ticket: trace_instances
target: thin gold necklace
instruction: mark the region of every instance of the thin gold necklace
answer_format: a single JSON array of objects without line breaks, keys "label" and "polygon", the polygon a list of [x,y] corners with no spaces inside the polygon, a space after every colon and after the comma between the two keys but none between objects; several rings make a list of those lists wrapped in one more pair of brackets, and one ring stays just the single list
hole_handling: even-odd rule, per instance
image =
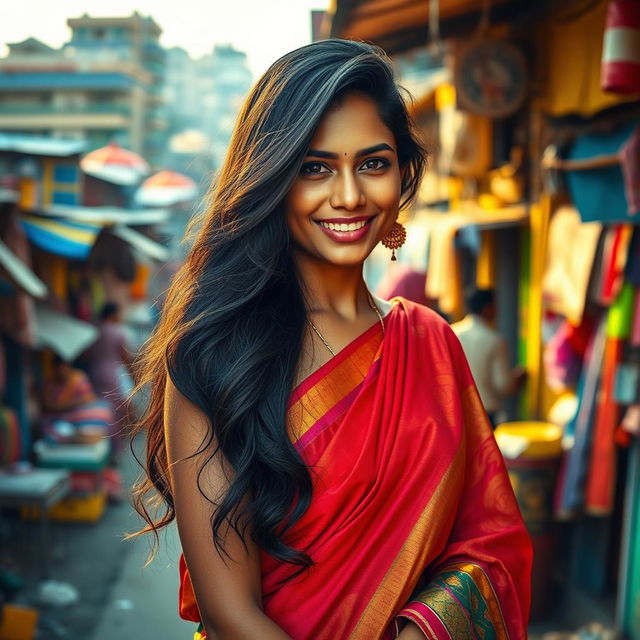
[{"label": "thin gold necklace", "polygon": [[[326,347],[331,354],[331,355],[335,357],[336,353],[331,347],[327,341],[309,317],[308,321],[311,327],[318,337]],[[367,292],[367,297],[369,305],[374,311],[378,317],[382,330],[383,338],[385,331],[383,318],[377,306],[373,300],[368,290]]]}]

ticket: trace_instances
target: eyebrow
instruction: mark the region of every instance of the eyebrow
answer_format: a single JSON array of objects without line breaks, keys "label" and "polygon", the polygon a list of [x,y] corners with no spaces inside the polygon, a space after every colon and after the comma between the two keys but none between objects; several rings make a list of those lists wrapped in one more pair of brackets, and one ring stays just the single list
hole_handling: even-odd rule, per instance
[{"label": "eyebrow", "polygon": [[[368,155],[380,151],[389,151],[393,152],[394,150],[388,143],[380,143],[357,151],[355,155],[356,158]],[[307,157],[314,157],[332,159],[337,159],[340,154],[316,149],[309,149],[307,153]]]}]

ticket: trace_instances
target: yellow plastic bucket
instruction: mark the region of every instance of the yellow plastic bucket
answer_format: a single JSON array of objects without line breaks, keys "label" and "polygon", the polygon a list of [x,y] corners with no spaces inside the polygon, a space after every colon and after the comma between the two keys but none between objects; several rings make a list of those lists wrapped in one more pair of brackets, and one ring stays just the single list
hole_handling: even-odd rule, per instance
[{"label": "yellow plastic bucket", "polygon": [[522,421],[520,422],[509,422],[498,425],[495,431],[496,440],[505,458],[524,458],[529,459],[552,458],[560,456],[562,449],[562,431],[560,427],[552,423],[546,422]]},{"label": "yellow plastic bucket", "polygon": [[532,580],[532,598],[531,621],[548,617],[551,605],[549,585],[552,579],[552,571],[555,561],[555,537],[553,511],[553,500],[562,450],[562,429],[553,423],[521,421],[500,424],[495,431],[496,440],[503,454],[511,483],[524,520],[532,540],[534,552],[534,562]]}]

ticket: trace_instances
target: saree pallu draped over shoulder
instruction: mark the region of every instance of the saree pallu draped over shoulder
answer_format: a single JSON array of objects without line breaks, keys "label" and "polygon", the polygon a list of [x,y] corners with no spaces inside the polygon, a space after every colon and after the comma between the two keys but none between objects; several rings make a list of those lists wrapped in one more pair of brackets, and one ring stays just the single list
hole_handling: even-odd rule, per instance
[{"label": "saree pallu draped over shoulder", "polygon": [[[311,506],[286,537],[289,545],[306,550],[315,564],[301,575],[287,581],[297,568],[262,554],[264,611],[295,640],[384,640],[394,638],[408,619],[417,624],[427,638],[441,640],[523,640],[526,636],[530,591],[531,547],[501,457],[458,340],[443,318],[426,308],[397,297],[386,319],[384,340],[379,323],[369,329],[296,388],[288,409],[288,430],[292,440],[311,471],[314,490]],[[185,561],[181,558],[180,614],[185,619],[200,621]]]}]

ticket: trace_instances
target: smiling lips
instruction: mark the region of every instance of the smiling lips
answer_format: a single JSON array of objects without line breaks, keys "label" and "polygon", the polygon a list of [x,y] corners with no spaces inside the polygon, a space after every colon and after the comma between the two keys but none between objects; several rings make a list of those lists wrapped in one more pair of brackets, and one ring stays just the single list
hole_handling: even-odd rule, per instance
[{"label": "smiling lips", "polygon": [[375,216],[370,217],[346,218],[339,218],[327,220],[313,220],[327,236],[333,240],[339,242],[354,242],[360,240],[368,233],[371,222]]}]

